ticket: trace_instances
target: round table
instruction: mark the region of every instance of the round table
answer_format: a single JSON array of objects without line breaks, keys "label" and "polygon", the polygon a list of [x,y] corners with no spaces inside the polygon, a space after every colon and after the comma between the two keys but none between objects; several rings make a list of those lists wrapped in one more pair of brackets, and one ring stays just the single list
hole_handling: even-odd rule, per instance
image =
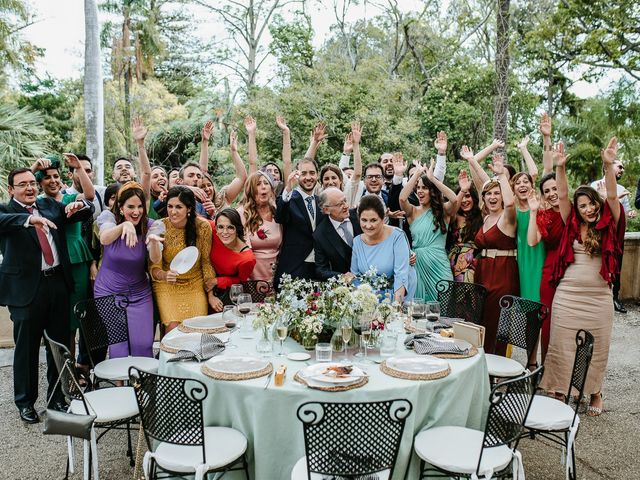
[{"label": "round table", "polygon": [[[282,364],[287,366],[285,384],[279,388],[273,385],[273,376],[266,390],[266,377],[242,381],[225,381],[212,379],[201,372],[201,364],[194,362],[166,362],[172,355],[161,350],[159,373],[170,376],[197,379],[206,384],[209,393],[203,404],[204,426],[225,426],[240,430],[248,439],[248,457],[251,480],[285,480],[290,478],[292,466],[305,454],[302,426],[296,415],[298,406],[308,401],[356,402],[385,400],[403,398],[411,402],[413,409],[406,422],[393,479],[418,479],[419,458],[412,452],[413,437],[423,429],[441,425],[465,426],[482,430],[486,419],[490,389],[485,358],[481,348],[478,354],[471,358],[450,360],[451,372],[446,378],[428,381],[413,381],[391,377],[381,372],[378,364],[367,365],[362,367],[369,375],[369,382],[362,387],[342,392],[329,392],[310,389],[293,380],[295,373],[315,361],[315,353],[310,351],[312,358],[306,362],[292,361],[276,355],[280,348],[279,342],[274,342],[274,352],[269,359],[275,368]],[[243,339],[236,332],[232,340],[239,348],[227,349],[222,355],[256,355],[256,339]],[[284,344],[286,353],[305,350],[289,337]],[[403,347],[401,334],[395,355],[417,355]],[[224,477],[231,479],[244,479],[242,472],[229,472]],[[166,336],[185,335],[175,329]],[[341,360],[343,355],[333,352],[333,360]]]}]

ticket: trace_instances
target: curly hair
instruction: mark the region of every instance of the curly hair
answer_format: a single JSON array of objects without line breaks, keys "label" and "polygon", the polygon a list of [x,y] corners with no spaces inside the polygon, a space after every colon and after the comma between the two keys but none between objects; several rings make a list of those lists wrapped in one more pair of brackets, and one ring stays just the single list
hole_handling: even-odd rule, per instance
[{"label": "curly hair", "polygon": [[186,226],[185,227],[185,246],[196,246],[197,239],[196,210],[196,202],[194,192],[185,186],[174,186],[168,190],[166,201],[167,205],[172,198],[177,198],[188,209]]},{"label": "curly hair", "polygon": [[258,182],[261,178],[265,178],[270,186],[273,195],[269,202],[271,213],[275,216],[276,207],[273,198],[275,195],[273,182],[268,174],[262,171],[258,171],[250,175],[245,183],[244,192],[244,197],[242,205],[243,209],[244,225],[249,235],[254,234],[263,225],[263,220],[258,211],[258,207],[256,202]]},{"label": "curly hair", "polygon": [[114,215],[118,225],[124,222],[125,218],[122,209],[127,201],[131,198],[135,196],[139,198],[142,204],[143,214],[139,222],[135,227],[136,233],[146,237],[148,225],[148,215],[146,202],[144,192],[142,186],[138,183],[134,181],[129,181],[120,186],[115,195],[115,200],[111,210]]},{"label": "curly hair", "polygon": [[447,228],[445,222],[445,218],[443,204],[444,203],[442,194],[438,188],[430,181],[426,175],[423,175],[420,179],[424,187],[428,188],[430,195],[430,207],[433,213],[433,219],[434,227],[433,232],[435,232],[439,229],[442,234],[447,233]]},{"label": "curly hair", "polygon": [[[600,254],[601,250],[602,232],[595,228],[600,218],[601,213],[604,207],[604,202],[596,190],[589,186],[581,186],[577,188],[574,194],[573,204],[579,224],[585,223],[588,228],[583,242],[583,246],[587,254],[591,256]],[[596,211],[597,218],[595,222],[589,223],[585,222],[580,213],[578,207],[578,198],[581,196],[585,196],[596,205],[597,210]]]}]

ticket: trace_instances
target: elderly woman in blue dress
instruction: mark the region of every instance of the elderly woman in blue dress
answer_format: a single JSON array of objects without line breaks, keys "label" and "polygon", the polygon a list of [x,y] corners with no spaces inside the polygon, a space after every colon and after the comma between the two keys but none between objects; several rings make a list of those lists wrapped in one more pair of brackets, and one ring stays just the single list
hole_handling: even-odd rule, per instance
[{"label": "elderly woman in blue dress", "polygon": [[382,274],[389,278],[392,285],[394,301],[401,303],[411,300],[414,295],[417,282],[414,267],[409,265],[410,248],[405,234],[401,229],[384,224],[385,210],[379,197],[375,195],[364,195],[360,201],[358,208],[358,216],[363,233],[354,239],[350,273],[354,275],[362,275],[374,266],[378,274]]}]

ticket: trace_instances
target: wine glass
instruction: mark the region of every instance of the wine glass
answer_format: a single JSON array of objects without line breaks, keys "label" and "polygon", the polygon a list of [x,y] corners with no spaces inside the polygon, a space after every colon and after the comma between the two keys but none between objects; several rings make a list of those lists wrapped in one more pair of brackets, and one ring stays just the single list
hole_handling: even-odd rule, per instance
[{"label": "wine glass", "polygon": [[229,306],[224,306],[223,311],[222,317],[226,328],[229,329],[229,339],[226,346],[228,348],[237,348],[237,345],[232,343],[232,335],[237,324],[237,319],[236,315],[234,311],[235,307],[231,305],[227,305]]},{"label": "wine glass", "polygon": [[351,338],[353,329],[351,321],[349,319],[345,319],[340,325],[341,332],[342,336],[342,340],[344,344],[344,363],[349,363],[348,350],[347,346]]},{"label": "wine glass", "polygon": [[364,356],[363,363],[374,363],[367,358],[367,352],[372,332],[370,318],[366,317],[366,321],[361,321],[361,336],[363,341],[364,347]]},{"label": "wine glass", "polygon": [[426,305],[426,318],[431,324],[431,331],[433,331],[435,323],[440,319],[440,303],[437,301],[429,301]]},{"label": "wine glass", "polygon": [[288,333],[288,324],[282,317],[276,324],[276,333],[277,337],[280,342],[280,352],[277,356],[283,357],[285,356],[283,346],[284,341],[287,337]]},{"label": "wine glass", "polygon": [[240,293],[237,297],[237,301],[238,309],[239,313],[243,315],[243,324],[246,329],[246,315],[251,312],[252,304],[252,299],[250,294]]},{"label": "wine glass", "polygon": [[237,305],[238,303],[238,296],[243,293],[243,288],[242,284],[232,284],[230,288],[230,299],[233,303]]},{"label": "wine glass", "polygon": [[357,318],[354,318],[352,324],[353,332],[359,336],[359,347],[358,351],[354,356],[359,358],[363,356],[362,349],[362,340],[361,336],[362,332],[361,323],[361,317]]}]

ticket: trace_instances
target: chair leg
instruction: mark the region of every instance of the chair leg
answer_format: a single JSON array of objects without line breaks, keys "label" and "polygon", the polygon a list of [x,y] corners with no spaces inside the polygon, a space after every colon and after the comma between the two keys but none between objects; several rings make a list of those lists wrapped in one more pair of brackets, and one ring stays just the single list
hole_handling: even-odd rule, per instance
[{"label": "chair leg", "polygon": [[130,421],[126,421],[127,437],[128,442],[127,451],[127,455],[130,459],[130,465],[132,468],[135,464],[135,461],[133,457],[132,449],[132,445],[130,429]]},{"label": "chair leg", "polygon": [[71,458],[67,457],[66,466],[66,470],[64,480],[68,480],[69,475],[70,463],[70,459]]},{"label": "chair leg", "polygon": [[419,480],[422,480],[423,476],[423,474],[425,466],[425,461],[421,459],[419,467]]},{"label": "chair leg", "polygon": [[246,456],[243,454],[242,460],[244,472],[245,472],[246,480],[250,480],[249,474],[248,471],[248,463],[246,459]]}]

